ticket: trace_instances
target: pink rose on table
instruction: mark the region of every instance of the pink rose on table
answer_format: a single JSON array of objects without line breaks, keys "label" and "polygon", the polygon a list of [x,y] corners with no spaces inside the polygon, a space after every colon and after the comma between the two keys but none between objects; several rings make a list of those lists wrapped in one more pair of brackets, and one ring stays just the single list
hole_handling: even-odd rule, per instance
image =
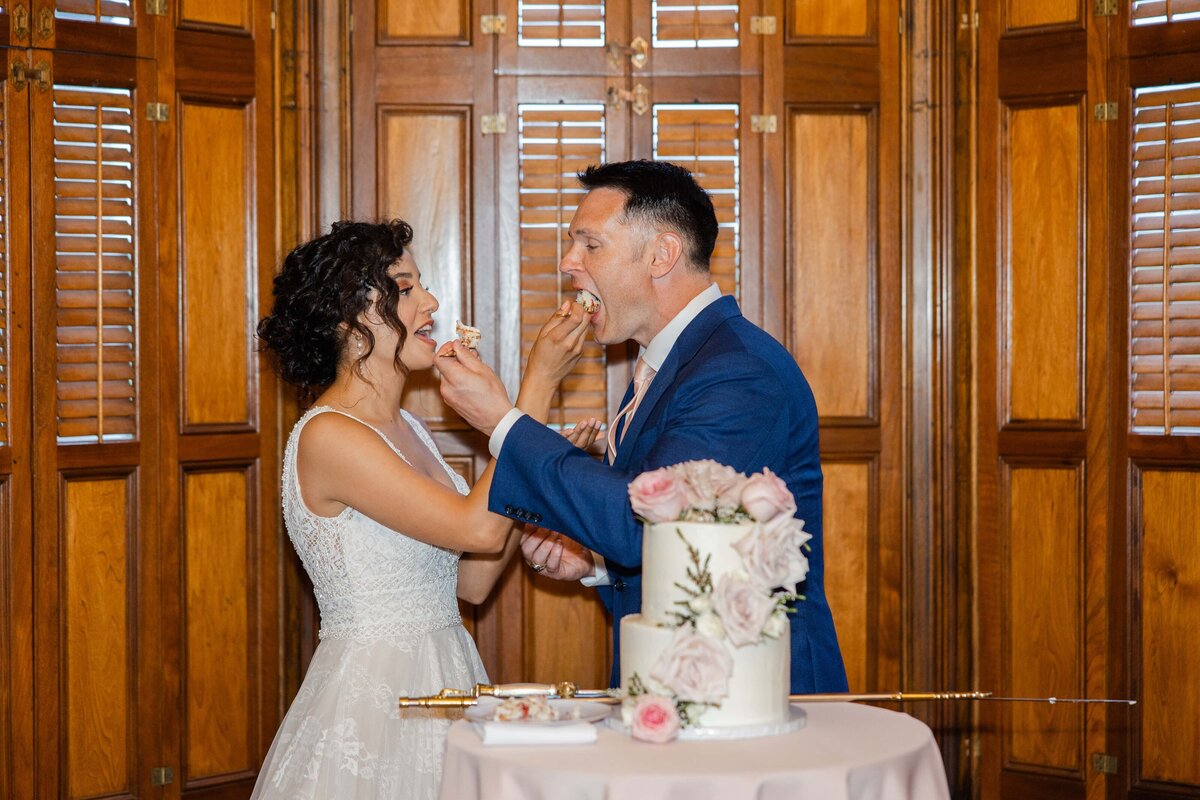
[{"label": "pink rose on table", "polygon": [[649,675],[664,686],[680,700],[691,703],[715,704],[728,695],[728,685],[733,667],[733,659],[719,640],[708,638],[695,633],[689,627],[682,627],[677,630],[671,644],[660,656]]},{"label": "pink rose on table", "polygon": [[726,574],[721,579],[713,595],[713,605],[723,624],[729,640],[737,647],[758,643],[765,625],[776,608],[776,602],[762,587],[747,579]]},{"label": "pink rose on table", "polygon": [[734,544],[752,581],[767,591],[776,587],[784,587],[796,594],[798,584],[804,580],[808,571],[808,562],[800,546],[812,536],[803,531],[803,522],[782,514],[768,523],[755,525],[748,534]]},{"label": "pink rose on table", "polygon": [[628,491],[634,513],[651,523],[669,522],[678,519],[688,502],[686,489],[682,480],[667,467],[641,474],[630,483]]},{"label": "pink rose on table", "polygon": [[785,482],[765,467],[762,473],[752,475],[742,487],[741,502],[744,509],[757,521],[764,522],[785,513],[790,516],[796,512],[795,500]]},{"label": "pink rose on table", "polygon": [[631,735],[635,738],[646,742],[661,743],[673,740],[678,734],[681,724],[675,705],[670,699],[657,695],[646,694],[638,697],[633,709],[631,724]]}]

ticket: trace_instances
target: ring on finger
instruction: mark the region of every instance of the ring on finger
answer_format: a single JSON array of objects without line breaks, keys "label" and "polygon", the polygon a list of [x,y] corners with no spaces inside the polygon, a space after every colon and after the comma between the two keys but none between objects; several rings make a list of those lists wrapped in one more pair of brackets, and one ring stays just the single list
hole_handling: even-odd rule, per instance
[{"label": "ring on finger", "polygon": [[546,568],[546,564],[542,563],[527,562],[530,568],[536,573],[542,573]]}]

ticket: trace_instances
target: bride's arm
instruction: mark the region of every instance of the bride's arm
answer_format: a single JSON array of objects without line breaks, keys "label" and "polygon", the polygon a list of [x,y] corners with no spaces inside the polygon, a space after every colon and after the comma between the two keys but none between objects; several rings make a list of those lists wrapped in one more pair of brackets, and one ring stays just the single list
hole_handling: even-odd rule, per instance
[{"label": "bride's arm", "polygon": [[[516,404],[518,408],[539,422],[546,422],[554,395],[562,378],[571,371],[581,354],[589,317],[572,304],[566,303],[541,329],[529,356]],[[459,561],[458,597],[473,604],[481,603],[491,592],[519,543],[520,532],[513,528],[499,556],[489,554],[466,556]],[[596,440],[599,430],[599,422],[593,419],[581,423],[565,434],[575,444],[586,447]],[[495,464],[493,458],[481,479],[472,490],[473,495],[482,488],[485,505]]]}]

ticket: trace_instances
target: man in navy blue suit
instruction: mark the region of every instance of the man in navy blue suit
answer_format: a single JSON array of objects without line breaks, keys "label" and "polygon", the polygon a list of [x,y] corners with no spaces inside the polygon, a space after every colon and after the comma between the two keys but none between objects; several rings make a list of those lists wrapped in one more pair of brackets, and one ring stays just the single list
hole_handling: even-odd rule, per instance
[{"label": "man in navy blue suit", "polygon": [[719,228],[710,198],[685,169],[664,162],[634,161],[591,167],[579,177],[587,192],[568,229],[572,243],[559,267],[577,289],[587,289],[602,301],[590,321],[596,341],[606,345],[635,340],[643,349],[622,408],[635,407],[610,425],[608,457],[602,463],[515,408],[493,374],[452,367],[443,370],[442,395],[467,421],[490,436],[489,447],[497,461],[488,504],[492,511],[542,528],[526,534],[521,546],[530,566],[547,576],[596,586],[613,618],[614,644],[613,685],[618,679],[620,618],[641,608],[642,525],[633,516],[626,489],[639,473],[692,459],[712,459],[748,474],[768,467],[788,484],[810,535],[809,571],[792,619],[791,688],[794,693],[847,691],[845,672],[823,583],[822,480],[818,447],[818,417],[811,390],[791,355],[772,337],[743,317],[733,297],[721,296],[708,271]]}]

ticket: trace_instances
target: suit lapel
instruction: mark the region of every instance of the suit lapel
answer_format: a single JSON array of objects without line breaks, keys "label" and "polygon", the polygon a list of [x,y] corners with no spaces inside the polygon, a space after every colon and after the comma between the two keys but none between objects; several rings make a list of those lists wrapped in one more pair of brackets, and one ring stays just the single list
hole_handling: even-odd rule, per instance
[{"label": "suit lapel", "polygon": [[[633,418],[628,421],[615,457],[614,467],[620,469],[627,467],[634,444],[640,434],[651,411],[673,385],[680,369],[692,360],[718,327],[727,320],[741,314],[736,301],[732,296],[722,296],[700,312],[680,335],[661,368],[652,381]],[[626,403],[632,390],[632,384],[626,394]]]}]

